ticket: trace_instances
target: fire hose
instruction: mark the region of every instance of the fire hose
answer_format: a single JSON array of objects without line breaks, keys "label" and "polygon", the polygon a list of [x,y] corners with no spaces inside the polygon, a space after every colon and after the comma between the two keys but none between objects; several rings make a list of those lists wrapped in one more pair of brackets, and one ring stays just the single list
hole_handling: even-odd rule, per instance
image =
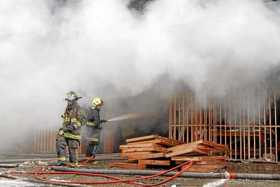
[{"label": "fire hose", "polygon": [[[103,174],[99,173],[92,173],[81,171],[39,171],[23,172],[19,172],[15,171],[10,173],[14,174],[18,174],[33,175],[36,179],[45,183],[53,184],[57,185],[76,184],[81,185],[114,184],[118,184],[123,183],[135,185],[145,187],[159,186],[173,180],[185,172],[192,166],[192,162],[186,162],[184,163],[179,165],[168,170],[158,172],[149,176],[141,176],[128,179],[121,179],[121,178]],[[97,177],[109,179],[111,180],[98,181],[94,180],[90,181],[67,180],[54,180],[48,179],[47,180],[46,175],[76,175],[92,177]],[[162,176],[170,172],[176,170],[180,170],[174,173],[176,174],[166,178],[160,182],[155,184],[148,184],[139,182],[140,180],[144,180],[151,179],[157,177]]]},{"label": "fire hose", "polygon": [[[229,172],[225,171],[227,172],[209,173],[185,172],[180,175],[180,177],[193,178],[199,178],[226,179],[237,179],[256,180],[280,180],[280,174],[276,173],[275,174],[261,173],[239,173]],[[127,175],[153,175],[157,173],[158,173],[158,171],[152,170],[135,170],[129,169],[131,170],[123,169],[93,169],[89,169],[69,168],[65,168],[67,167],[62,168],[56,167],[58,168],[52,168],[56,171],[78,171],[92,173],[114,174]],[[176,173],[174,171],[171,171],[162,175],[166,176],[172,176]]]}]

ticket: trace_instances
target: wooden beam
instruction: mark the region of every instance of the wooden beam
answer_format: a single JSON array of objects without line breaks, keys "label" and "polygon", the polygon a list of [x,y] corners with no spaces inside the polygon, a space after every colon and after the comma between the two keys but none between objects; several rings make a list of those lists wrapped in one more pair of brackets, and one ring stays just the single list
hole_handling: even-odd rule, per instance
[{"label": "wooden beam", "polygon": [[163,153],[154,153],[144,154],[130,153],[131,154],[127,155],[128,159],[133,160],[138,160],[149,159],[160,158],[164,158],[165,156],[165,154]]},{"label": "wooden beam", "polygon": [[176,161],[191,161],[195,162],[204,161],[209,161],[218,160],[225,161],[225,157],[223,156],[174,156],[176,157],[171,157],[171,160]]},{"label": "wooden beam", "polygon": [[126,142],[129,143],[141,141],[144,141],[154,139],[158,137],[158,135],[150,135],[148,136],[138,137],[136,138],[126,139]]},{"label": "wooden beam", "polygon": [[122,153],[126,153],[139,152],[151,152],[149,151],[158,152],[164,152],[164,153],[166,152],[166,148],[163,147],[159,145],[155,144],[151,144],[151,146],[147,147],[143,147],[127,148],[123,148],[121,149]]}]

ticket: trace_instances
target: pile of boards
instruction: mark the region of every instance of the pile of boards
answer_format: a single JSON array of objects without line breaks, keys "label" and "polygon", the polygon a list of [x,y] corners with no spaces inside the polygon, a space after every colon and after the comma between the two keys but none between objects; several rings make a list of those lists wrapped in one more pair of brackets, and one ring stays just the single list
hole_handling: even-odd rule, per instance
[{"label": "pile of boards", "polygon": [[227,149],[224,145],[213,142],[201,140],[186,144],[183,144],[169,148],[167,153],[166,156],[167,158],[171,158],[171,160],[176,162],[178,164],[187,161],[193,161],[193,166],[187,171],[194,172],[209,172],[216,171],[220,169],[225,168],[226,164],[226,157]]},{"label": "pile of boards", "polygon": [[143,169],[149,166],[155,166],[168,167],[188,161],[193,161],[193,166],[188,170],[194,172],[206,172],[215,171],[219,169],[224,168],[226,163],[226,157],[225,155],[227,148],[223,145],[212,142],[201,140],[190,143],[184,144],[179,141],[170,139],[156,135],[150,135],[146,136],[128,139],[126,141],[127,145],[120,145],[121,156],[128,160],[125,162],[120,162],[112,163],[110,167],[117,167],[129,169]]}]

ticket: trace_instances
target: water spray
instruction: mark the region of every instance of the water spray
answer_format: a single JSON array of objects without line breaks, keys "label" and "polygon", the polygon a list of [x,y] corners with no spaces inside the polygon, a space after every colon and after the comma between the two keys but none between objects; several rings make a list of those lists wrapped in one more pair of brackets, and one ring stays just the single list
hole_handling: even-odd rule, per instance
[{"label": "water spray", "polygon": [[133,119],[137,119],[145,117],[148,117],[155,116],[155,114],[139,113],[128,113],[130,114],[126,114],[111,118],[112,119],[106,120],[109,122],[120,121]]}]

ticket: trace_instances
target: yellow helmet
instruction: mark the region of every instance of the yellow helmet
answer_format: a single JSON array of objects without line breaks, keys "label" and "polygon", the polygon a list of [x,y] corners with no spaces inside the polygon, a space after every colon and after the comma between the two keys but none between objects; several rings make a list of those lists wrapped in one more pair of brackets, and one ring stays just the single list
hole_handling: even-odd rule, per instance
[{"label": "yellow helmet", "polygon": [[94,97],[93,99],[92,97],[91,106],[94,108],[98,106],[102,106],[103,104],[103,100],[102,99],[98,97]]}]

